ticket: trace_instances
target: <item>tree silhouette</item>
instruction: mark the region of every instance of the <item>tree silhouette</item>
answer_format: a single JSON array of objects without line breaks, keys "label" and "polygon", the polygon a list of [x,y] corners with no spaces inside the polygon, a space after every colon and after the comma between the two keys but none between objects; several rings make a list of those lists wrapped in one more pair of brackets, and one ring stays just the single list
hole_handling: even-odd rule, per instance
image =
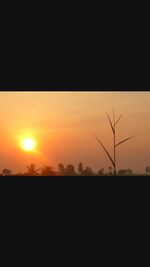
[{"label": "tree silhouette", "polygon": [[118,171],[118,175],[123,176],[128,176],[133,175],[133,173],[131,169],[121,169]]},{"label": "tree silhouette", "polygon": [[53,167],[49,166],[45,166],[42,168],[41,175],[44,176],[55,176],[56,174],[56,173],[53,169]]},{"label": "tree silhouette", "polygon": [[109,173],[109,175],[113,175],[112,170],[112,166],[110,166],[108,167]]},{"label": "tree silhouette", "polygon": [[70,164],[66,167],[66,168],[65,172],[66,176],[75,176],[76,175],[74,166]]},{"label": "tree silhouette", "polygon": [[104,168],[101,168],[98,172],[98,176],[104,176]]},{"label": "tree silhouette", "polygon": [[121,176],[126,176],[127,174],[127,170],[125,169],[121,169],[118,171],[118,175]]},{"label": "tree silhouette", "polygon": [[146,166],[145,170],[147,175],[150,174],[150,167],[148,166]]},{"label": "tree silhouette", "polygon": [[28,166],[27,167],[28,172],[27,175],[35,176],[39,175],[38,171],[41,169],[36,169],[35,166],[35,164],[31,164]]},{"label": "tree silhouette", "polygon": [[94,174],[91,168],[87,166],[83,171],[83,176],[93,176]]},{"label": "tree silhouette", "polygon": [[2,175],[7,176],[8,176],[12,175],[11,170],[6,168],[4,170],[3,168]]},{"label": "tree silhouette", "polygon": [[133,175],[133,173],[131,169],[127,169],[127,175],[130,175],[128,176]]},{"label": "tree silhouette", "polygon": [[63,164],[61,163],[58,164],[59,175],[61,176],[65,176],[65,168]]},{"label": "tree silhouette", "polygon": [[78,171],[81,176],[83,173],[83,164],[81,163],[79,163],[78,167]]}]

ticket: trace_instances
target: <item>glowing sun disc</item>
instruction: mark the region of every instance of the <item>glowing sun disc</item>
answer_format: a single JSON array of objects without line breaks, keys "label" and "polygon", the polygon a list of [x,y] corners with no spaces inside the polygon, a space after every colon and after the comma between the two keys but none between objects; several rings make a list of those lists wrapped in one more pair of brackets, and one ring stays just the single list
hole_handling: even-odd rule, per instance
[{"label": "glowing sun disc", "polygon": [[35,148],[36,147],[36,143],[34,139],[30,138],[26,138],[22,140],[21,143],[21,148],[26,151],[33,151]]}]

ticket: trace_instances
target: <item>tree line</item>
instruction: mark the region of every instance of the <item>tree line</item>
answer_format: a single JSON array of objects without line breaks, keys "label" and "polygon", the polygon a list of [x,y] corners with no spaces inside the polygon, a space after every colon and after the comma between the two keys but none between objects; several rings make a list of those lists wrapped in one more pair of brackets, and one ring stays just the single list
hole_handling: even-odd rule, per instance
[{"label": "tree line", "polygon": [[[51,166],[44,166],[40,168],[37,169],[35,164],[31,164],[26,167],[26,171],[22,173],[15,173],[14,175],[10,169],[6,168],[5,168],[1,171],[0,176],[50,176],[48,177],[55,176],[112,176],[114,175],[113,170],[113,169],[110,165],[107,170],[104,170],[104,168],[100,168],[98,172],[93,171],[91,167],[85,166],[87,167],[84,167],[82,162],[80,162],[77,167],[77,171],[74,166],[75,165],[69,164],[65,167],[63,163],[59,163],[58,166],[58,170],[56,170]],[[139,174],[135,173],[129,168],[130,169],[121,169],[116,172],[116,175],[121,176],[128,176],[137,175]],[[141,175],[149,175],[150,177],[150,166],[146,166],[145,168],[145,172]]]}]

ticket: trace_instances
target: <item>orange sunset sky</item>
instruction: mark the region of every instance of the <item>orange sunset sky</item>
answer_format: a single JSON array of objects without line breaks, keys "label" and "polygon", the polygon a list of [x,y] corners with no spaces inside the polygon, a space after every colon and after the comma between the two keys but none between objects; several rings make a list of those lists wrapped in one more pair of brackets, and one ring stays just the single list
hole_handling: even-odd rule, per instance
[{"label": "orange sunset sky", "polygon": [[[150,164],[150,92],[85,92],[71,92],[0,92],[0,131],[1,135],[0,142],[0,173],[4,168],[8,168],[15,172],[26,172],[26,166],[34,162],[38,168],[44,165],[51,165],[57,170],[58,163],[63,163],[64,165],[71,164],[75,165],[76,171],[78,163],[82,162],[85,167],[90,166],[94,171],[98,171],[102,166],[106,171],[111,164],[104,152],[92,135],[93,131],[99,137],[106,146],[112,155],[112,143],[113,139],[111,129],[106,114],[107,112],[112,115],[112,107],[118,117],[124,111],[124,115],[117,127],[117,138],[118,142],[134,134],[139,135],[118,147],[117,154],[117,169],[126,168],[130,168],[134,171],[143,172],[146,166]],[[19,140],[23,135],[27,135],[36,140],[37,146],[35,151],[30,152],[22,150],[19,144]]]}]

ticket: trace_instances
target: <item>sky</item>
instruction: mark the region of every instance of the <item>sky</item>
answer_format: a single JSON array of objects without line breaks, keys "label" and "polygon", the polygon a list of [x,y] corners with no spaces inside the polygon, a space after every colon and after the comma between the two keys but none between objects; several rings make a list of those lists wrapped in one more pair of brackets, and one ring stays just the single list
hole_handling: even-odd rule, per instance
[{"label": "sky", "polygon": [[[117,169],[125,169],[130,168],[135,172],[144,172],[146,166],[150,165],[150,92],[131,92],[112,91],[102,92],[80,92],[61,92],[46,92],[42,91],[26,92],[21,91],[5,92],[0,91],[0,131],[1,135],[0,142],[0,173],[5,168],[11,169],[13,173],[26,172],[28,164],[35,163],[38,168],[47,165],[53,166],[57,170],[58,163],[63,163],[64,165],[73,164],[77,171],[77,166],[81,161],[84,167],[89,166],[96,172],[102,167],[107,171],[111,164],[107,156],[92,135],[94,132],[104,144],[112,156],[113,154],[112,146],[113,142],[113,135],[107,117],[107,111],[112,118],[112,109],[114,110],[116,118],[123,112],[123,116],[117,126],[116,138],[118,142],[126,138],[135,134],[136,137],[123,144],[118,147],[116,157]],[[31,136],[37,143],[36,151],[30,153],[21,149],[19,142],[20,138],[25,135]]]}]

